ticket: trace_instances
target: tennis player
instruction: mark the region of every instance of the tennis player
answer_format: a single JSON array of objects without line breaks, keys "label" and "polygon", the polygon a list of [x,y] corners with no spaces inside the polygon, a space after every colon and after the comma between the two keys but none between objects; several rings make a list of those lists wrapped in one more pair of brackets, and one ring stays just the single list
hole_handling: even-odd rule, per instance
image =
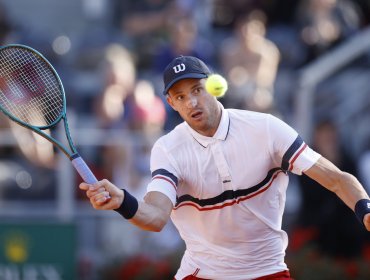
[{"label": "tennis player", "polygon": [[[369,196],[355,177],[340,170],[330,162],[307,146],[297,132],[285,123],[272,115],[242,110],[226,109],[212,96],[205,91],[205,80],[211,72],[203,62],[195,57],[182,56],[173,60],[164,71],[164,93],[170,106],[180,114],[184,121],[172,131],[158,140],[152,148],[151,159],[152,179],[147,188],[147,193],[143,201],[139,201],[126,190],[121,190],[106,179],[92,185],[81,183],[80,188],[85,191],[95,209],[114,210],[135,225],[145,230],[160,231],[168,221],[170,217],[186,244],[186,250],[174,279],[220,279],[224,280],[271,279],[292,279],[284,259],[288,241],[287,234],[281,229],[289,172],[300,175],[304,173],[338,196],[346,205],[352,209],[366,229],[370,231],[370,203]],[[107,199],[109,193],[112,199]]]}]

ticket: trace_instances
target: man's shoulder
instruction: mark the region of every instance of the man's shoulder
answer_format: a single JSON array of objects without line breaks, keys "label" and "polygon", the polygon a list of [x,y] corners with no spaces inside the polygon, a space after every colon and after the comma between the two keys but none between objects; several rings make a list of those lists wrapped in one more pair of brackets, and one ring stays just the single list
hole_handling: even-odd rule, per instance
[{"label": "man's shoulder", "polygon": [[156,141],[155,145],[165,146],[167,150],[175,149],[176,148],[180,146],[185,142],[188,137],[188,133],[185,122],[183,122],[167,133],[162,136]]},{"label": "man's shoulder", "polygon": [[242,122],[246,122],[247,123],[251,121],[266,121],[272,115],[265,113],[259,112],[246,110],[238,109],[226,109],[228,113],[231,120],[233,119],[238,120]]}]

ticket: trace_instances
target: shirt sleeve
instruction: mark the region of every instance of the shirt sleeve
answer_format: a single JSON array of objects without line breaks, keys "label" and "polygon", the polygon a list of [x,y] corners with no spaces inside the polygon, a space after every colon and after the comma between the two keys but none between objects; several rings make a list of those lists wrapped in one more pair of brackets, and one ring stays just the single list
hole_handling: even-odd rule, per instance
[{"label": "shirt sleeve", "polygon": [[309,147],[298,134],[295,130],[284,122],[274,116],[270,115],[269,122],[269,133],[272,140],[272,147],[273,153],[281,163],[281,167],[284,171],[288,171],[298,175],[300,175],[314,165],[321,156]]},{"label": "shirt sleeve", "polygon": [[176,198],[178,182],[178,176],[176,171],[169,159],[168,155],[163,147],[157,142],[153,147],[151,153],[150,167],[151,171],[152,178],[150,182],[147,187],[147,192],[157,191],[162,193],[168,197],[175,206],[176,202]]}]

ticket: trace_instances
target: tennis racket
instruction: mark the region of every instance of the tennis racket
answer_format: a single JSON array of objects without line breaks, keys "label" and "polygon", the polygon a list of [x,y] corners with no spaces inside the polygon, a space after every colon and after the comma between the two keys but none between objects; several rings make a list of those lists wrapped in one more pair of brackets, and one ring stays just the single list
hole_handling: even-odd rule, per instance
[{"label": "tennis racket", "polygon": [[[64,89],[61,80],[56,71],[47,59],[37,51],[28,46],[12,44],[4,46],[0,48],[0,110],[13,121],[24,127],[31,130],[45,138],[58,148],[71,160],[72,164],[84,181],[91,184],[98,181],[85,162],[78,153],[74,145],[69,131],[66,113],[66,101]],[[62,120],[64,124],[65,134],[70,148],[68,148],[55,138],[45,133],[44,130],[53,128]]]}]

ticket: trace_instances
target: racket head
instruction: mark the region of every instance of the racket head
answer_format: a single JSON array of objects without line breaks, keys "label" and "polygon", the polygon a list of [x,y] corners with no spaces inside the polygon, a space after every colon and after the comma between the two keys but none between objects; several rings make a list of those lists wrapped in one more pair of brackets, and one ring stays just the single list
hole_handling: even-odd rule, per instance
[{"label": "racket head", "polygon": [[[16,44],[12,44],[6,46],[0,47],[0,110],[7,115],[10,119],[23,126],[32,130],[48,140],[54,145],[58,147],[71,160],[73,165],[84,180],[89,183],[96,183],[97,179],[77,152],[69,132],[66,114],[66,99],[64,89],[61,80],[56,71],[48,60],[41,54],[37,51],[27,46]],[[43,131],[57,125],[63,118],[65,131],[70,149],[69,150],[60,142]]]},{"label": "racket head", "polygon": [[18,44],[13,44],[0,47],[0,109],[10,118],[21,125],[42,130],[48,129],[56,125],[66,114],[66,101],[64,89],[61,80],[56,71],[48,60],[41,54],[30,47]]}]

